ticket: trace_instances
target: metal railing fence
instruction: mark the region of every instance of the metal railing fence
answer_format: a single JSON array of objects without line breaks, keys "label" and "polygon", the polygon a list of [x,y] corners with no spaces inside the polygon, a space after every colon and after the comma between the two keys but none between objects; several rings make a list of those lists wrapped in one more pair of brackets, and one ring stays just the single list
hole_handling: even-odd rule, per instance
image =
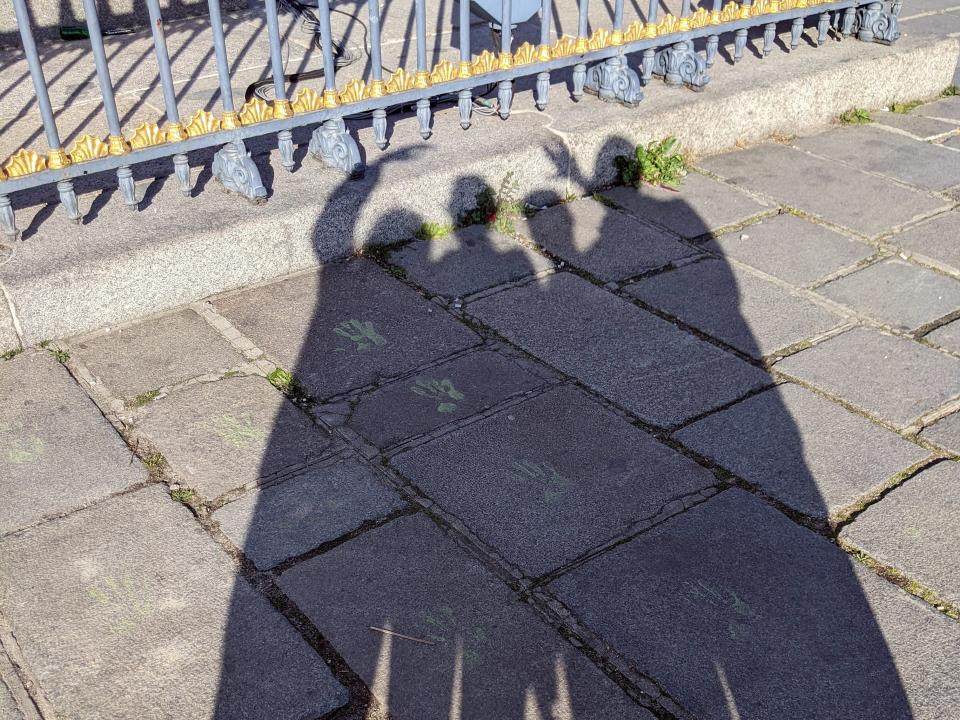
[{"label": "metal railing fence", "polygon": [[[228,189],[257,202],[268,194],[243,142],[250,138],[275,135],[282,167],[294,170],[292,129],[315,125],[308,150],[325,165],[354,175],[363,171],[359,148],[347,128],[345,117],[369,112],[377,146],[387,146],[387,109],[398,105],[414,107],[423,139],[431,137],[431,97],[456,97],[462,128],[470,128],[475,87],[496,86],[498,115],[509,118],[516,78],[535,76],[534,102],[541,111],[547,107],[551,72],[572,66],[572,96],[578,100],[585,92],[635,108],[641,101],[644,87],[657,75],[667,83],[702,90],[709,81],[708,71],[716,59],[721,35],[733,33],[735,62],[742,58],[750,28],[763,28],[763,56],[771,52],[779,25],[790,23],[792,49],[798,46],[807,18],[816,18],[817,44],[822,44],[830,31],[884,43],[895,42],[901,1],[807,0],[705,0],[694,11],[691,0],[683,0],[679,16],[658,14],[658,0],[650,0],[646,18],[625,21],[623,0],[615,0],[612,27],[588,30],[588,0],[579,0],[577,35],[551,39],[551,0],[539,0],[539,44],[524,43],[514,48],[512,23],[501,23],[499,52],[471,53],[470,4],[461,0],[459,11],[459,64],[446,59],[428,67],[425,0],[415,0],[416,69],[398,69],[385,78],[381,61],[381,12],[379,0],[367,0],[371,77],[355,79],[338,88],[329,0],[318,0],[317,14],[323,62],[324,90],[303,88],[290,98],[283,67],[277,0],[264,0],[274,97],[269,103],[256,96],[237,109],[231,80],[219,0],[208,0],[220,94],[220,115],[201,109],[185,122],[179,113],[159,0],[147,0],[155,55],[165,108],[164,123],[143,123],[130,136],[124,136],[94,0],[83,0],[90,43],[109,133],[106,139],[85,133],[65,149],[57,128],[44,74],[24,0],[12,0],[48,146],[45,156],[29,149],[20,149],[0,165],[0,231],[15,239],[18,234],[10,193],[54,184],[67,216],[79,222],[81,213],[71,179],[98,172],[115,171],[121,198],[131,210],[139,207],[131,165],[170,157],[177,182],[185,194],[192,194],[187,152],[222,145],[213,158],[213,175]],[[499,0],[500,18],[515,18],[511,0]],[[630,63],[638,55],[636,70]]]}]

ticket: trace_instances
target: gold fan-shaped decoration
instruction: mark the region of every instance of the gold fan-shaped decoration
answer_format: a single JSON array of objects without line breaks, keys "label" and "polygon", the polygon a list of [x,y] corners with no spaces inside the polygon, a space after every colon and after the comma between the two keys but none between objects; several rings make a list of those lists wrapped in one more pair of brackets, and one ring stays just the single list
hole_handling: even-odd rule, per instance
[{"label": "gold fan-shaped decoration", "polygon": [[722,22],[730,22],[739,18],[739,14],[740,8],[738,3],[731,1],[724,6],[721,12],[720,17]]},{"label": "gold fan-shaped decoration", "polygon": [[644,25],[641,21],[637,20],[628,25],[624,33],[624,42],[633,42],[643,38]]},{"label": "gold fan-shaped decoration", "polygon": [[401,67],[392,74],[387,82],[387,92],[392,94],[412,89],[414,86],[414,77]]},{"label": "gold fan-shaped decoration", "polygon": [[474,76],[495,71],[499,68],[499,61],[497,57],[488,50],[484,50],[472,63],[472,72]]},{"label": "gold fan-shaped decoration", "polygon": [[220,129],[221,123],[219,119],[211,112],[199,108],[185,128],[189,137],[195,137],[214,132]]},{"label": "gold fan-shaped decoration", "polygon": [[576,49],[576,39],[568,35],[564,35],[556,41],[552,50],[552,54],[554,58],[566,57],[574,54]]},{"label": "gold fan-shaped decoration", "polygon": [[323,109],[323,102],[321,96],[316,91],[311,88],[302,88],[297,92],[292,105],[294,113],[298,114],[317,111]]},{"label": "gold fan-shaped decoration", "polygon": [[451,81],[457,78],[458,74],[458,67],[448,60],[443,60],[435,65],[430,75],[430,80],[431,84],[437,84]]},{"label": "gold fan-shaped decoration", "polygon": [[76,163],[89,161],[97,158],[106,157],[109,153],[109,147],[104,141],[97,137],[90,134],[86,134],[77,138],[76,140],[67,152],[72,162]]},{"label": "gold fan-shaped decoration", "polygon": [[710,13],[702,6],[689,17],[690,27],[694,29],[704,27],[710,24]]},{"label": "gold fan-shaped decoration", "polygon": [[4,166],[5,171],[10,178],[14,178],[38,172],[46,169],[46,159],[33,150],[24,149],[20,149],[8,159]]},{"label": "gold fan-shaped decoration", "polygon": [[338,99],[341,104],[357,102],[365,98],[369,97],[369,92],[364,81],[359,79],[352,79],[346,85],[343,91],[339,92]]},{"label": "gold fan-shaped decoration", "polygon": [[273,115],[271,106],[262,99],[257,96],[245,103],[238,116],[242,125],[246,126],[266,121],[272,119]]},{"label": "gold fan-shaped decoration", "polygon": [[605,29],[599,28],[594,31],[587,44],[589,50],[602,50],[610,44],[611,32]]},{"label": "gold fan-shaped decoration", "polygon": [[678,32],[680,23],[678,18],[668,13],[657,23],[657,36],[659,37],[668,34]]},{"label": "gold fan-shaped decoration", "polygon": [[536,47],[525,41],[517,50],[513,57],[513,61],[515,66],[525,65],[534,62],[537,58],[538,52]]},{"label": "gold fan-shaped decoration", "polygon": [[138,127],[130,139],[130,144],[133,149],[141,149],[163,143],[165,139],[163,133],[157,124],[153,123],[145,122]]}]

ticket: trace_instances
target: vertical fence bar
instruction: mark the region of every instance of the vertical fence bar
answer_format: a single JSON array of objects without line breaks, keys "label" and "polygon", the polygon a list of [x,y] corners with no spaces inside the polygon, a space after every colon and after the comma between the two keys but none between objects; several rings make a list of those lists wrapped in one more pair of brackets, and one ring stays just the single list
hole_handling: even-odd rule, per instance
[{"label": "vertical fence bar", "polygon": [[[744,50],[746,46],[748,32],[748,28],[742,28],[735,31],[734,50],[734,63],[739,62],[742,58]],[[751,8],[752,4],[751,0],[741,0],[741,6],[739,16],[742,19],[749,19],[751,16]]]},{"label": "vertical fence bar", "polygon": [[[379,0],[368,0],[368,24],[370,36],[370,47],[372,80],[370,86],[370,97],[383,97],[386,93],[383,75],[381,40],[381,25]],[[382,151],[387,145],[386,131],[387,127],[385,108],[376,108],[372,114],[372,125],[375,143]]]},{"label": "vertical fence bar", "polygon": [[[162,17],[160,13],[159,0],[146,0],[150,21],[159,76],[165,104],[166,123],[164,127],[164,139],[168,142],[175,142],[186,139],[187,135],[181,124],[174,89],[170,60],[164,34]],[[184,153],[173,154],[174,170],[182,192],[188,197],[191,193],[191,182],[188,158]]]},{"label": "vertical fence bar", "polygon": [[[706,46],[705,59],[707,68],[713,67],[719,46],[719,34],[711,34],[707,39]],[[713,0],[711,14],[711,24],[716,25],[720,24],[721,20],[721,14],[722,0]]]},{"label": "vertical fence bar", "polygon": [[[225,144],[215,155],[212,167],[213,175],[230,191],[239,193],[253,202],[266,198],[266,190],[263,185],[258,170],[249,155],[242,139],[236,139]],[[238,129],[242,122],[235,108],[224,34],[220,0],[208,0],[208,4],[223,112],[221,123],[223,129]]]},{"label": "vertical fence bar", "polygon": [[[501,0],[501,43],[499,59],[499,69],[508,69],[513,66],[512,51],[512,0]],[[513,95],[513,80],[503,80],[498,83],[498,96],[499,114],[502,119],[507,119],[510,113]]]},{"label": "vertical fence bar", "polygon": [[[273,117],[277,119],[285,119],[293,116],[292,106],[287,96],[282,55],[277,6],[277,0],[265,0],[265,4],[270,50],[271,69],[273,77],[275,94],[273,105]],[[294,169],[292,131],[288,130],[283,130],[278,133],[278,147],[282,165],[288,172]]]},{"label": "vertical fence bar", "polygon": [[[312,134],[309,149],[311,153],[323,162],[326,166],[344,171],[354,177],[362,175],[363,165],[357,145],[346,130],[345,122],[341,116],[325,120]],[[330,109],[336,108],[339,104],[336,82],[336,70],[333,46],[329,0],[319,0],[318,8],[324,69],[325,88],[323,96],[323,107]]]},{"label": "vertical fence bar", "polygon": [[[87,27],[95,64],[109,130],[108,150],[111,155],[124,155],[130,150],[129,145],[123,136],[102,37],[101,27],[97,13],[95,0],[83,0]],[[122,166],[117,171],[118,185],[126,206],[135,210],[139,207],[133,180],[132,171],[129,166]]]},{"label": "vertical fence bar", "polygon": [[[576,40],[575,53],[581,55],[586,53],[588,49],[587,45],[588,37],[588,26],[589,0],[579,0],[578,35]],[[573,87],[572,96],[575,101],[579,101],[583,94],[583,90],[586,79],[587,65],[581,62],[575,65],[573,69]]]},{"label": "vertical fence bar", "polygon": [[[44,75],[30,24],[30,19],[24,0],[13,0],[15,15],[37,100],[49,148],[46,160],[47,167],[54,169],[62,169],[70,164],[70,158],[63,149],[53,113]],[[62,180],[57,182],[57,189],[62,203],[69,219],[79,222],[81,217],[75,192],[71,180]]]},{"label": "vertical fence bar", "polygon": [[[540,42],[538,50],[538,60],[547,61],[551,59],[551,19],[552,5],[551,0],[542,0],[541,9],[540,36]],[[536,77],[535,101],[537,108],[542,111],[547,107],[550,76],[549,72],[541,72]]]},{"label": "vertical fence bar", "polygon": [[[419,89],[429,88],[429,73],[427,68],[425,0],[415,0],[416,43],[417,53],[417,69],[414,86]],[[426,98],[420,98],[416,104],[416,111],[420,133],[423,139],[428,139],[432,133],[430,126],[431,119],[430,100]]]},{"label": "vertical fence bar", "polygon": [[[459,0],[459,30],[460,60],[458,76],[462,78],[472,77],[471,58],[470,18],[471,16],[469,0]],[[469,128],[471,124],[473,105],[472,90],[468,88],[458,92],[458,108],[461,127],[465,130]]]},{"label": "vertical fence bar", "polygon": [[795,50],[799,46],[804,26],[804,17],[797,17],[792,21],[791,28],[791,42],[790,46],[791,50]]},{"label": "vertical fence bar", "polygon": [[[643,51],[641,62],[641,78],[644,84],[649,83],[652,77],[654,67],[655,55],[655,48],[648,48]],[[645,36],[648,38],[655,38],[657,34],[657,30],[658,0],[649,0],[645,30]]]}]

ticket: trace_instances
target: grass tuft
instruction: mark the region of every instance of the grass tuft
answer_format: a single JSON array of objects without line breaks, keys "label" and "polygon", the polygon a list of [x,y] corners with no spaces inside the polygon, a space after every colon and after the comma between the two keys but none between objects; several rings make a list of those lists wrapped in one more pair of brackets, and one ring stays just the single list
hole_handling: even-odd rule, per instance
[{"label": "grass tuft", "polygon": [[957,96],[960,91],[956,85],[950,85],[941,92],[941,97],[950,97]]},{"label": "grass tuft", "polygon": [[153,453],[143,458],[142,461],[148,468],[155,469],[161,468],[165,463],[165,457],[160,453]]},{"label": "grass tuft", "polygon": [[124,405],[128,409],[135,409],[140,408],[148,404],[157,398],[161,393],[157,390],[150,390],[125,401]]},{"label": "grass tuft", "polygon": [[921,100],[915,100],[903,103],[894,103],[889,106],[889,111],[898,114],[909,114],[913,110],[923,104]]},{"label": "grass tuft", "polygon": [[839,116],[840,123],[847,125],[858,125],[867,124],[873,122],[872,116],[870,115],[869,111],[863,108],[853,108],[846,111]]},{"label": "grass tuft", "polygon": [[449,235],[455,230],[454,225],[445,223],[424,222],[418,229],[414,236],[419,240],[429,240],[440,239]]},{"label": "grass tuft", "polygon": [[0,359],[5,360],[10,360],[23,352],[23,348],[15,348],[0,354]]},{"label": "grass tuft", "polygon": [[178,502],[186,504],[193,500],[194,496],[193,490],[183,488],[170,491],[171,498]]},{"label": "grass tuft", "polygon": [[69,352],[59,348],[53,347],[55,348],[48,348],[48,350],[59,363],[64,364],[70,360],[70,356]]}]

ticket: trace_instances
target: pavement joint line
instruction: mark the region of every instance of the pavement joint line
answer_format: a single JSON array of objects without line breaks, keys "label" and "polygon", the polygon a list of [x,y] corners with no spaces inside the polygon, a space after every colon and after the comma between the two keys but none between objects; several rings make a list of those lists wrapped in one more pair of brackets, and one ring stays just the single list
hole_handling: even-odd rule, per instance
[{"label": "pavement joint line", "polygon": [[[821,288],[837,280],[847,277],[893,256],[894,252],[882,248],[878,249],[871,245],[876,251],[871,256],[864,258],[800,287],[815,293]],[[818,294],[818,297],[834,306],[844,308],[848,314],[856,315],[856,311],[826,297]]]},{"label": "pavement joint line", "polygon": [[14,332],[16,335],[20,348],[25,348],[27,346],[16,306],[11,295],[2,282],[0,282],[0,293],[3,297],[11,322]]},{"label": "pavement joint line", "polygon": [[54,705],[47,696],[35,674],[23,654],[18,641],[11,625],[0,611],[0,652],[4,652],[12,665],[13,673],[26,693],[36,712],[41,718],[53,720],[60,717]]},{"label": "pavement joint line", "polygon": [[891,239],[897,236],[891,236],[890,242],[892,247],[894,248],[893,253],[902,259],[911,262],[916,265],[929,269],[956,280],[960,280],[960,268],[954,267],[930,257],[893,244]]},{"label": "pavement joint line", "polygon": [[959,319],[960,319],[960,308],[948,313],[913,330],[912,333],[914,339],[919,340],[934,331]]},{"label": "pavement joint line", "polygon": [[925,414],[919,420],[907,427],[906,431],[910,432],[921,433],[923,429],[932,425],[939,420],[952,414],[960,409],[960,393],[957,396],[947,401],[938,407]]}]

